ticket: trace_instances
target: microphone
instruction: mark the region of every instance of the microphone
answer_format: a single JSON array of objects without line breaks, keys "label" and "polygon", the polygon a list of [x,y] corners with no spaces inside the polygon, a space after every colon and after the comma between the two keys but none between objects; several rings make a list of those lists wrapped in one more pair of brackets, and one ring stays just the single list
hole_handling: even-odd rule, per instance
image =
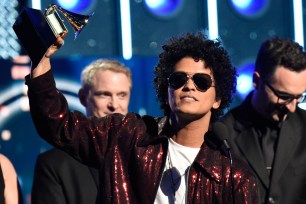
[{"label": "microphone", "polygon": [[235,204],[235,199],[234,186],[233,171],[232,167],[233,163],[232,156],[230,149],[231,149],[229,144],[228,143],[227,139],[228,133],[227,127],[222,123],[218,121],[212,124],[212,130],[215,136],[224,147],[228,155],[230,162],[230,177],[232,194],[232,198],[233,204]]},{"label": "microphone", "polygon": [[227,139],[228,131],[226,126],[222,123],[218,121],[214,123],[213,122],[212,129],[215,136],[219,141],[220,143],[224,145],[224,146],[227,151],[231,149],[228,143]]}]

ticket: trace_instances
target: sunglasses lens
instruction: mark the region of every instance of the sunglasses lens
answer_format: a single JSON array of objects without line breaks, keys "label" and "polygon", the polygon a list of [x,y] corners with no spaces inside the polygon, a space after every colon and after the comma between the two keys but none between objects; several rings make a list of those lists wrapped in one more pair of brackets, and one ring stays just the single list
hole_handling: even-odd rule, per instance
[{"label": "sunglasses lens", "polygon": [[[192,77],[192,79],[195,85],[199,91],[205,91],[209,88],[211,87],[212,83],[211,77],[207,74],[199,73],[198,74],[194,74]],[[183,86],[187,82],[188,78],[187,74],[183,72],[175,72],[171,74],[168,80],[170,86],[174,89],[178,89]]]},{"label": "sunglasses lens", "polygon": [[187,74],[182,72],[175,72],[171,74],[168,80],[169,84],[173,89],[177,89],[181,87],[185,84],[188,79]]},{"label": "sunglasses lens", "polygon": [[212,83],[211,77],[210,76],[206,74],[202,74],[198,73],[198,74],[193,75],[193,79],[194,83],[200,91],[205,91],[211,87]]}]

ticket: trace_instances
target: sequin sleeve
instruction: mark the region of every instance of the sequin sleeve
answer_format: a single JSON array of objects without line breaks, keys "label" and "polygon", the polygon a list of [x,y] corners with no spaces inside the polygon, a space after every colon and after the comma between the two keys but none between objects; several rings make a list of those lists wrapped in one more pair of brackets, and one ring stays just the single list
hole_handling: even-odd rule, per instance
[{"label": "sequin sleeve", "polygon": [[[68,107],[67,101],[61,92],[56,89],[52,71],[50,71],[45,74],[33,79],[26,78],[26,83],[29,88],[28,94],[32,118],[38,134],[49,143],[67,152],[74,157],[84,163],[91,166],[98,167],[104,159],[105,154],[119,143],[125,143],[126,149],[130,149],[134,145],[135,141],[136,129],[140,128],[142,123],[140,123],[139,117],[135,114],[128,114],[124,116],[120,114],[116,114],[100,118],[93,117],[89,118],[84,115],[80,112],[76,111],[71,112]],[[123,141],[122,136],[126,136]]]}]

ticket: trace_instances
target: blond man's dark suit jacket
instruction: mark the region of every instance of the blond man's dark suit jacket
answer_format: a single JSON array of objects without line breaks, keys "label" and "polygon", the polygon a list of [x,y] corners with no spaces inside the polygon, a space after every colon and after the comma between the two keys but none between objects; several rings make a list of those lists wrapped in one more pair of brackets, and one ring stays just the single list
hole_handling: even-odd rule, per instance
[{"label": "blond man's dark suit jacket", "polygon": [[98,196],[99,176],[99,172],[97,169],[91,168],[82,164],[61,150],[54,148],[39,155],[36,162],[32,191],[32,204],[95,204]]},{"label": "blond man's dark suit jacket", "polygon": [[264,203],[291,204],[306,204],[306,111],[299,108],[298,107],[295,113],[289,113],[287,120],[283,124],[279,135],[272,174],[270,183],[268,173],[266,170],[262,153],[258,140],[252,130],[252,118],[253,116],[250,103],[251,93],[243,103],[238,107],[229,112],[222,120],[227,126],[229,133],[229,141],[233,152],[248,163],[254,172],[258,179],[258,183],[262,201]]}]

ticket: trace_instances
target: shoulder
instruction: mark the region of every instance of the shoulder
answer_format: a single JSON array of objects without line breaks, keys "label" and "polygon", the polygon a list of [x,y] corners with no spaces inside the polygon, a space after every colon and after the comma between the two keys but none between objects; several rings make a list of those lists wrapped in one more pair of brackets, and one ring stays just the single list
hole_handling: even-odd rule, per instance
[{"label": "shoulder", "polygon": [[11,162],[5,155],[1,154],[0,155],[0,161],[1,167],[4,173],[4,171],[13,171],[15,172],[13,165]]},{"label": "shoulder", "polygon": [[[306,121],[306,110],[304,110],[300,108],[297,107],[296,111],[293,113],[288,113],[288,116],[286,120],[284,121],[282,130],[283,129],[286,133],[287,130],[287,134],[291,134],[293,133],[292,130],[294,130],[296,136],[297,135],[304,136],[306,129],[305,123]],[[306,137],[301,137],[304,138]]]},{"label": "shoulder", "polygon": [[236,120],[237,118],[237,117],[241,116],[242,113],[243,115],[243,108],[240,104],[240,106],[238,106],[228,111],[221,119],[223,121],[227,121]]},{"label": "shoulder", "polygon": [[17,177],[15,169],[12,163],[5,155],[1,154],[0,155],[0,162],[1,166],[4,179],[4,180],[9,177],[17,178],[15,177]]},{"label": "shoulder", "polygon": [[56,166],[58,166],[62,164],[63,163],[67,163],[67,161],[74,161],[75,159],[73,158],[67,153],[62,150],[55,148],[53,148],[51,149],[38,155],[36,162],[36,165]]},{"label": "shoulder", "polygon": [[7,162],[10,162],[8,158],[4,155],[0,153],[0,160],[1,164],[3,164]]},{"label": "shoulder", "polygon": [[67,155],[68,157],[67,153],[66,153],[63,151],[57,148],[53,148],[51,149],[39,154],[38,157],[38,158],[42,158],[51,159],[55,157],[58,159],[59,158],[63,156],[65,157]]},{"label": "shoulder", "polygon": [[306,128],[305,124],[306,120],[306,110],[300,109],[302,108],[297,107],[295,112],[291,113],[288,113],[288,116],[286,121],[285,122],[289,124],[291,124],[291,126],[300,127],[305,130]]},{"label": "shoulder", "polygon": [[6,203],[16,203],[21,202],[19,201],[23,199],[19,193],[18,179],[17,174],[12,163],[5,155],[1,154],[0,155],[0,160],[3,176],[5,188],[4,189],[4,195]]},{"label": "shoulder", "polygon": [[75,174],[71,172],[88,172],[88,166],[75,159],[67,153],[59,149],[55,148],[52,149],[40,154],[37,158],[35,166],[36,173],[38,174],[41,172],[54,172],[51,174],[58,174],[60,178],[61,173],[65,174],[70,172],[71,174]]},{"label": "shoulder", "polygon": [[244,105],[240,105],[231,110],[223,117],[219,120],[224,124],[225,124],[229,131],[243,131],[244,129],[249,127],[252,126],[252,123],[254,115],[251,110],[250,106],[246,106],[244,103]]},{"label": "shoulder", "polygon": [[240,118],[243,115],[239,114],[240,111],[240,107],[239,106],[235,108],[226,113],[220,120],[226,127],[229,132],[233,131],[237,125],[239,126],[243,124],[240,124]]},{"label": "shoulder", "polygon": [[306,120],[306,110],[300,109],[302,108],[297,108],[296,110],[296,114],[301,118],[305,120]]}]

